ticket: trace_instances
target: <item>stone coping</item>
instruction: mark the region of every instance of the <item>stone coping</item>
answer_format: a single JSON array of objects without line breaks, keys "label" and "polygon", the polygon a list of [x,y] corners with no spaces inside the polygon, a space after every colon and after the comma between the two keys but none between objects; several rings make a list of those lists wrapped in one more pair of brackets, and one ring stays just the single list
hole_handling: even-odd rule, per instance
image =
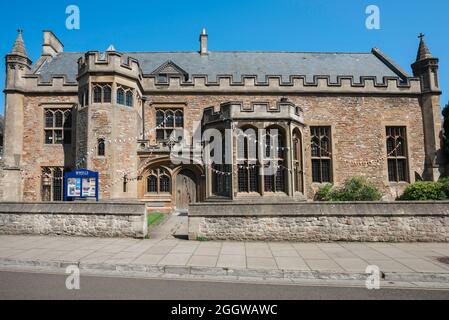
[{"label": "stone coping", "polygon": [[9,202],[0,202],[0,214],[40,214],[81,215],[144,215],[146,208],[144,203],[132,202],[82,202],[43,202],[37,203]]},{"label": "stone coping", "polygon": [[194,204],[190,205],[189,212],[189,217],[215,217],[232,216],[237,217],[260,216],[275,216],[284,217],[288,216],[292,217],[299,216],[445,216],[449,216],[449,201],[413,201],[407,202],[400,201],[396,202],[306,202],[302,203],[294,202],[271,203],[235,202],[225,202],[203,203]]}]

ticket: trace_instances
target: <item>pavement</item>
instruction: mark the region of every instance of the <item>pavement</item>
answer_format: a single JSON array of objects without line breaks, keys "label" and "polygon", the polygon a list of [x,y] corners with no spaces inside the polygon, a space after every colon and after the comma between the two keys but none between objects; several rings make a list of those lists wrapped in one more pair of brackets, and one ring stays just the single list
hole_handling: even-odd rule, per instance
[{"label": "pavement", "polygon": [[247,280],[280,283],[290,283],[304,281],[346,281],[363,287],[367,278],[366,267],[372,265],[378,266],[383,275],[382,284],[411,287],[449,288],[449,265],[437,260],[449,256],[449,244],[443,243],[284,243],[250,242],[208,242],[188,241],[174,238],[145,240],[36,236],[18,236],[0,235],[0,269],[62,271],[69,265],[76,265],[84,272],[93,272],[97,274],[130,274],[139,276],[213,279],[221,281],[240,281]]}]

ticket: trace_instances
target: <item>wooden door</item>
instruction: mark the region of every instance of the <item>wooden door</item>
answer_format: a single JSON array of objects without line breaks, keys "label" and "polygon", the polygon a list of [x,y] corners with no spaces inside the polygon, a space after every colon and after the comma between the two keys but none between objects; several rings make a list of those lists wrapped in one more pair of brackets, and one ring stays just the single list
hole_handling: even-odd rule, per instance
[{"label": "wooden door", "polygon": [[190,170],[183,170],[177,175],[176,184],[176,209],[183,211],[187,210],[190,203],[195,203],[197,200],[197,188],[195,176]]}]

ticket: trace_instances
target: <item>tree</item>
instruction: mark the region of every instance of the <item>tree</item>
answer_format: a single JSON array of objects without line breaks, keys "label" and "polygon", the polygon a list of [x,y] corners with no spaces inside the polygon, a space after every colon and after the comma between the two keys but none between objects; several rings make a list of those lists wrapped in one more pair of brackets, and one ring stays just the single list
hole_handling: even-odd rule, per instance
[{"label": "tree", "polygon": [[449,157],[449,103],[448,103],[443,110],[443,135],[443,150],[447,157]]}]

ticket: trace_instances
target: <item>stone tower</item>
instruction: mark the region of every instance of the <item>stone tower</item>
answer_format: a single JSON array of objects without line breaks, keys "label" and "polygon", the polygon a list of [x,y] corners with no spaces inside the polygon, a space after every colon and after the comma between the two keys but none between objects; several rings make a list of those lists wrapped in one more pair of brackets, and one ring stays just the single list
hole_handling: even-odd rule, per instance
[{"label": "stone tower", "polygon": [[[100,183],[103,187],[100,197],[104,199],[131,199],[137,197],[137,141],[140,137],[141,129],[141,112],[142,94],[140,82],[141,78],[141,70],[137,61],[116,51],[114,47],[110,46],[105,53],[94,51],[87,52],[78,62],[78,77],[80,104],[77,114],[77,128],[76,167],[97,171],[100,175]],[[104,154],[99,154],[99,144],[101,140],[104,144]]]},{"label": "stone tower", "polygon": [[441,146],[441,137],[442,131],[440,97],[441,93],[438,76],[438,67],[439,59],[433,57],[425,42],[424,34],[420,34],[420,41],[416,61],[412,66],[414,76],[421,78],[421,88],[422,92],[420,100],[423,115],[425,142],[425,149],[426,157],[425,170],[423,178],[427,180],[438,180],[443,170],[443,160]]},{"label": "stone tower", "polygon": [[28,57],[22,35],[23,31],[18,29],[18,35],[10,54],[6,55],[6,71],[5,96],[5,131],[4,164],[4,192],[3,196],[5,201],[22,201],[21,178],[21,166],[23,151],[23,134],[24,128],[23,119],[25,82],[24,75],[30,71],[32,62]]}]

